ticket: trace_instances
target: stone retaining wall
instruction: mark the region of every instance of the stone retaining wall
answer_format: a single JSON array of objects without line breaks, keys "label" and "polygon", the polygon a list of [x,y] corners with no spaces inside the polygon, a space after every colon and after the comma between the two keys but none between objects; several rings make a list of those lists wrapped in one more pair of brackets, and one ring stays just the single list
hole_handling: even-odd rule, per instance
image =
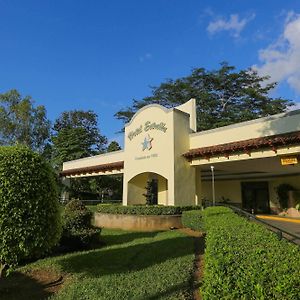
[{"label": "stone retaining wall", "polygon": [[133,215],[115,214],[111,214],[95,213],[93,222],[94,226],[104,228],[111,228],[138,231],[150,231],[167,230],[171,228],[182,228],[181,215]]}]

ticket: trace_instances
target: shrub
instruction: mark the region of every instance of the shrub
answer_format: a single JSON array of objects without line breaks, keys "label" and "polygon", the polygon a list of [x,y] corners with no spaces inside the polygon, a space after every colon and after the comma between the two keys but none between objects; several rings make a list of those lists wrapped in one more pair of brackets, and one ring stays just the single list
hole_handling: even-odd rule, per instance
[{"label": "shrub", "polygon": [[99,238],[101,229],[95,228],[91,226],[91,222],[92,212],[86,208],[82,202],[78,200],[71,200],[66,206],[64,212],[64,217],[63,234],[61,240],[61,245],[66,247],[71,250],[87,249],[92,247],[99,242]]},{"label": "shrub", "polygon": [[69,230],[76,229],[89,228],[91,225],[92,212],[86,208],[84,204],[79,200],[72,200],[65,206],[64,215],[64,228]]},{"label": "shrub", "polygon": [[298,247],[284,240],[279,241],[276,235],[268,230],[263,226],[249,221],[236,215],[229,208],[219,207],[212,207],[204,210],[202,216],[207,235],[206,240],[205,262],[204,275],[204,283],[201,289],[203,298],[211,300],[216,299],[299,299],[300,291],[300,252]]},{"label": "shrub", "polygon": [[199,231],[203,230],[202,215],[202,211],[198,210],[193,210],[189,211],[183,211],[182,214],[182,223],[184,227],[187,227],[197,231]]},{"label": "shrub", "polygon": [[58,199],[55,182],[55,177],[49,166],[43,161],[39,155],[24,147],[0,147],[0,262],[3,269],[11,269],[17,265],[22,259],[35,257],[39,257],[48,251],[58,242],[61,231],[61,222]]},{"label": "shrub", "polygon": [[201,208],[200,206],[170,206],[148,205],[150,206],[144,205],[131,205],[127,206],[117,205],[107,205],[99,204],[97,207],[97,212],[101,213],[114,214],[120,214],[143,215],[177,215],[182,214],[183,211],[202,209]]},{"label": "shrub", "polygon": [[276,194],[277,192],[279,202],[282,209],[284,209],[288,208],[288,203],[289,197],[288,192],[290,191],[294,191],[295,189],[294,187],[289,184],[287,184],[283,183],[276,187]]},{"label": "shrub", "polygon": [[65,247],[69,250],[79,250],[92,248],[99,243],[99,239],[101,231],[101,229],[97,228],[84,228],[82,229],[78,229],[64,230],[63,233],[61,240],[61,245]]}]

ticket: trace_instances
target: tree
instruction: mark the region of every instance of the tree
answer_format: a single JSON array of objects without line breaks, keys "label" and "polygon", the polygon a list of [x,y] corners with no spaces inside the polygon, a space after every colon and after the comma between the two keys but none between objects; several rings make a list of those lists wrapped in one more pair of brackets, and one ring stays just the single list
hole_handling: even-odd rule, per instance
[{"label": "tree", "polygon": [[184,103],[192,98],[196,98],[197,112],[197,124],[198,130],[206,130],[270,115],[286,111],[289,106],[293,105],[293,102],[280,98],[271,98],[268,93],[276,87],[276,83],[267,83],[269,77],[265,76],[263,77],[259,76],[255,70],[249,69],[237,71],[235,67],[223,62],[218,70],[209,71],[204,68],[199,68],[193,69],[190,75],[174,80],[168,80],[162,83],[157,87],[152,87],[152,95],[139,100],[134,100],[131,106],[119,111],[115,114],[116,118],[124,122],[128,122],[136,111],[148,104],[159,104],[169,108],[177,106]]},{"label": "tree", "polygon": [[11,90],[3,94],[0,94],[0,145],[11,145],[20,144],[25,145],[36,151],[42,153],[49,140],[50,132],[50,122],[46,116],[46,111],[44,106],[34,106],[34,102],[30,96],[22,97],[17,90]]},{"label": "tree", "polygon": [[[116,200],[120,200],[122,197],[123,185],[122,187],[123,181],[123,176],[118,174],[119,175],[112,175],[98,176],[93,178],[89,181],[90,185],[90,188],[92,192],[97,194],[99,199],[103,200],[103,198],[109,196],[111,199]],[[116,151],[121,150],[121,148],[117,141],[112,141],[108,146],[106,150],[106,152],[112,152]]]},{"label": "tree", "polygon": [[154,180],[147,180],[146,188],[145,186],[146,191],[143,195],[146,199],[146,205],[153,205],[157,204],[156,188],[156,184]]},{"label": "tree", "polygon": [[2,147],[0,149],[0,277],[4,275],[6,270],[15,267],[22,259],[39,257],[48,251],[59,242],[61,231],[61,223],[60,210],[56,188],[54,172],[37,153],[35,153],[26,147]]},{"label": "tree", "polygon": [[67,111],[62,113],[59,118],[55,121],[53,129],[54,129],[54,134],[52,135],[54,163],[57,169],[61,169],[63,161],[67,161],[87,157],[104,152],[107,141],[106,137],[102,136],[98,127],[98,119],[96,114],[91,111],[85,111],[76,110],[72,111]]},{"label": "tree", "polygon": [[114,141],[113,141],[108,145],[107,150],[107,152],[110,152],[117,151],[121,150],[121,147],[118,142]]},{"label": "tree", "polygon": [[[54,132],[52,136],[53,147],[52,148],[52,161],[54,168],[59,172],[62,168],[63,162],[91,156],[105,152],[105,148],[107,141],[106,137],[102,136],[98,127],[98,116],[92,111],[87,111],[76,110],[63,112],[55,122],[53,128]],[[70,186],[68,189],[71,197],[82,198],[82,195],[90,195],[92,192],[90,187],[89,178],[79,178],[77,179],[71,179]],[[64,190],[66,187],[61,186]]]}]

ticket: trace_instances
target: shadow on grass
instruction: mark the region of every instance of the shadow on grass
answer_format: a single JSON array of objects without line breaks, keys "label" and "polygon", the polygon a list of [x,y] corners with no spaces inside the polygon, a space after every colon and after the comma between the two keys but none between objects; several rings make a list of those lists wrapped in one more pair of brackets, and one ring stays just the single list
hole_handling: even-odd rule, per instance
[{"label": "shadow on grass", "polygon": [[106,249],[96,250],[89,252],[71,256],[60,259],[57,263],[61,265],[64,271],[70,273],[77,274],[79,273],[88,277],[97,277],[105,275],[124,273],[130,271],[137,271],[176,258],[188,255],[193,254],[193,249],[187,247],[187,243],[190,243],[190,237],[186,236],[187,237],[174,237],[167,239],[141,243],[125,247],[121,247],[114,249]]},{"label": "shadow on grass", "polygon": [[122,234],[115,234],[109,235],[111,234],[105,234],[100,237],[107,246],[116,245],[127,243],[131,242],[137,239],[146,238],[154,238],[157,234],[157,232],[133,232],[123,233],[122,231]]},{"label": "shadow on grass", "polygon": [[0,279],[0,299],[13,300],[20,300],[29,299],[34,300],[47,299],[57,291],[62,282],[62,278],[54,279],[46,276],[41,280],[25,274],[16,272],[6,278]]},{"label": "shadow on grass", "polygon": [[[163,298],[168,298],[169,296],[176,295],[180,295],[182,299],[189,300],[193,300],[194,298],[193,294],[186,283],[182,283],[174,286],[172,286],[166,290],[144,298],[144,300],[155,300]],[[198,283],[197,282],[196,288],[200,289],[200,284]]]}]

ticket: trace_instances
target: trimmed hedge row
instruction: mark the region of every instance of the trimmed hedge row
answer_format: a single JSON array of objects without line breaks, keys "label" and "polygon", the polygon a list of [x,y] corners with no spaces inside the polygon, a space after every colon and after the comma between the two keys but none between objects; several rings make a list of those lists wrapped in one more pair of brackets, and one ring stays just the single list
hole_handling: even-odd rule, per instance
[{"label": "trimmed hedge row", "polygon": [[202,213],[202,217],[205,230],[207,234],[206,239],[206,244],[204,278],[204,282],[201,290],[203,299],[278,299],[300,299],[300,251],[298,247],[284,240],[279,241],[276,235],[260,225],[250,222],[234,213],[229,208],[219,207],[206,208]]},{"label": "trimmed hedge row", "polygon": [[97,212],[99,213],[114,214],[119,214],[142,215],[180,215],[184,211],[201,209],[201,207],[199,206],[170,206],[148,205],[150,206],[144,205],[131,205],[127,206],[117,205],[112,205],[101,204],[97,205]]},{"label": "trimmed hedge row", "polygon": [[187,227],[197,231],[199,231],[203,230],[202,213],[202,211],[200,210],[192,210],[190,211],[186,211],[182,212],[182,216],[181,220],[184,227]]}]

